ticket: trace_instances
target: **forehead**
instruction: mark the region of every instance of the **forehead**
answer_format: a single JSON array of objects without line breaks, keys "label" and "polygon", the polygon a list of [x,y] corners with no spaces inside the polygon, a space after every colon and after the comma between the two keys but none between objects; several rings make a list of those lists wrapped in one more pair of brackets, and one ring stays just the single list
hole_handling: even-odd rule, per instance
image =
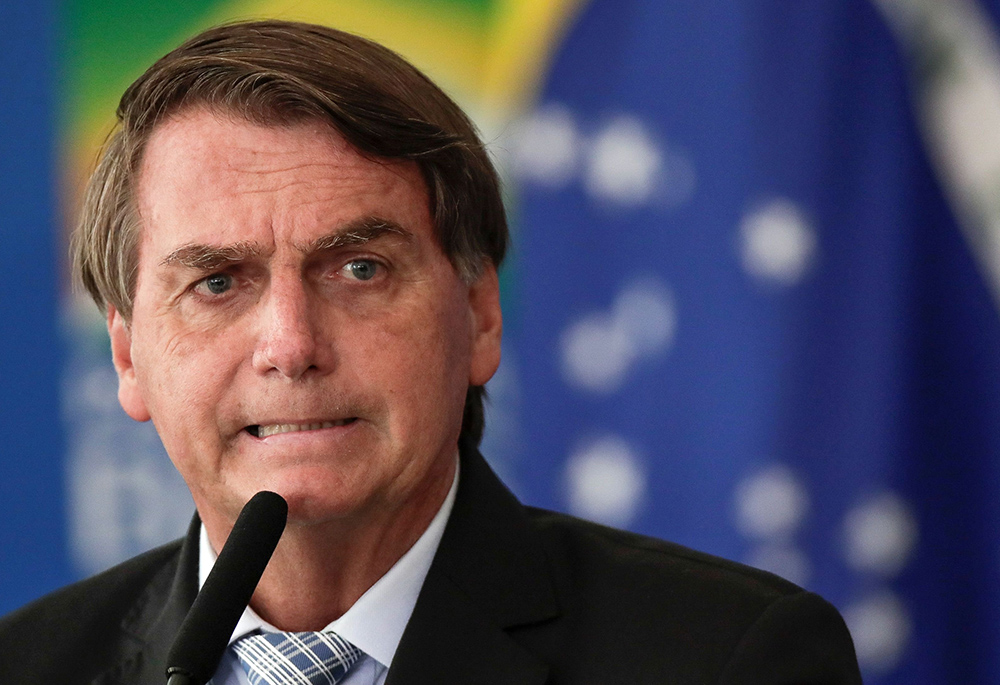
[{"label": "forehead", "polygon": [[307,121],[285,126],[265,126],[213,111],[198,109],[180,112],[156,127],[147,145],[138,177],[137,203],[142,229],[142,243],[197,241],[221,243],[261,237],[310,239],[315,231],[327,232],[366,214],[381,216],[417,230],[431,227],[427,187],[415,162],[375,159],[362,155],[335,130],[323,122]]}]

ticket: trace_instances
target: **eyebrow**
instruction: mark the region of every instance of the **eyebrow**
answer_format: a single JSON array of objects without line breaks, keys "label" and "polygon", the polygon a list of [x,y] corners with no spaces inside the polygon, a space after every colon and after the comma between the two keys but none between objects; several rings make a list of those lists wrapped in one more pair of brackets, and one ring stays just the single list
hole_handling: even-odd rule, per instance
[{"label": "eyebrow", "polygon": [[356,246],[364,244],[386,235],[395,235],[404,239],[408,242],[412,240],[413,234],[405,229],[396,222],[376,216],[370,216],[348,223],[334,232],[316,239],[299,248],[304,253],[311,253],[339,248],[347,246]]},{"label": "eyebrow", "polygon": [[214,270],[226,265],[260,257],[265,251],[263,247],[257,243],[248,241],[242,241],[231,245],[219,246],[196,244],[187,244],[173,251],[161,261],[161,265],[166,266],[175,264],[198,270]]},{"label": "eyebrow", "polygon": [[[260,244],[250,241],[241,241],[230,245],[218,246],[199,244],[187,244],[173,251],[160,262],[162,266],[178,265],[204,271],[216,270],[227,265],[260,258],[268,251]],[[394,235],[404,238],[408,243],[414,235],[392,220],[371,216],[350,222],[337,230],[298,247],[300,252],[307,254],[349,246],[362,245],[385,235]]]}]

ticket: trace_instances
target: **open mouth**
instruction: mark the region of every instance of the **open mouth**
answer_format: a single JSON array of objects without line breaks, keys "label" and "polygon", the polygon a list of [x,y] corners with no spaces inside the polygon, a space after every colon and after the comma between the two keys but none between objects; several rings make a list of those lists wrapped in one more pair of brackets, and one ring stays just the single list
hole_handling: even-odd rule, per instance
[{"label": "open mouth", "polygon": [[246,427],[245,430],[251,435],[258,438],[264,438],[273,435],[285,433],[309,431],[348,425],[357,420],[355,416],[347,419],[311,423],[295,424],[290,423],[282,424],[252,425]]}]

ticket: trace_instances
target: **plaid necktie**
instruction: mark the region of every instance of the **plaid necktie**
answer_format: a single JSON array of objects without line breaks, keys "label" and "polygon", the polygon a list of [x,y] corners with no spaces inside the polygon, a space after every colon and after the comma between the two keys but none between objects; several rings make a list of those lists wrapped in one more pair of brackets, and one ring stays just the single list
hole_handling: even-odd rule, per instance
[{"label": "plaid necktie", "polygon": [[280,632],[251,634],[235,642],[232,646],[248,676],[251,685],[336,685],[360,657],[360,650],[333,632]]}]

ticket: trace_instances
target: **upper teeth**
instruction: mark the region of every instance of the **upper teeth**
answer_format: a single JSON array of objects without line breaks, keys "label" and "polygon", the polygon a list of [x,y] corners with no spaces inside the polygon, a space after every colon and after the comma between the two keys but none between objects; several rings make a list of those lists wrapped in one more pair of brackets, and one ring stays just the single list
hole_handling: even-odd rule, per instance
[{"label": "upper teeth", "polygon": [[258,436],[262,438],[277,434],[302,431],[315,430],[345,425],[351,419],[343,419],[335,421],[326,421],[318,423],[300,424],[282,424],[260,425],[258,429]]}]

